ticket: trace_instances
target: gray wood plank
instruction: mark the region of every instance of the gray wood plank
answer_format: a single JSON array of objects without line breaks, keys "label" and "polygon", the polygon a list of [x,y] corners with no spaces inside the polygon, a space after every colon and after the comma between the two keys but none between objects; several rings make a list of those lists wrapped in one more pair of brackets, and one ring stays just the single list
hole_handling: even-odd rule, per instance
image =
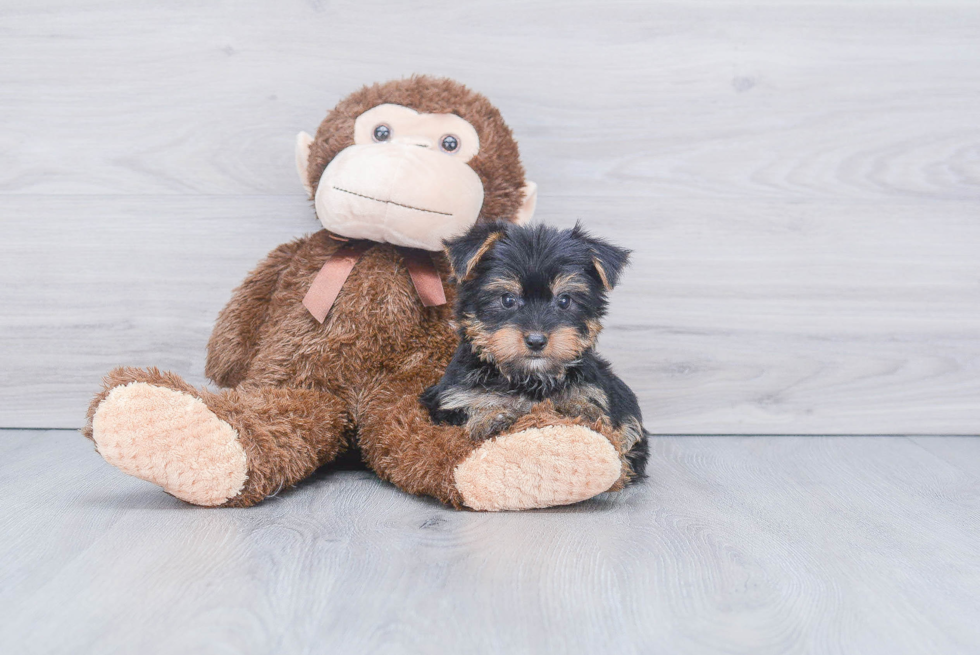
[{"label": "gray wood plank", "polygon": [[[31,217],[12,224],[0,246],[0,276],[7,282],[1,289],[0,341],[0,425],[24,427],[80,427],[84,421],[84,411],[103,374],[116,365],[152,365],[181,372],[202,385],[205,345],[217,313],[249,270],[275,246],[319,227],[303,198],[281,199],[173,197],[68,197],[0,196],[0,206],[10,215]],[[77,221],[62,220],[68,214],[87,217]]]},{"label": "gray wood plank", "polygon": [[980,433],[978,208],[980,134],[974,114],[980,93],[980,6],[973,2],[854,3],[850,2],[569,2],[429,3],[409,8],[388,2],[177,5],[108,1],[17,1],[0,8],[0,374],[0,426],[76,427],[101,374],[116,364],[160,365],[202,383],[203,349],[211,322],[233,287],[268,248],[315,227],[292,168],[294,132],[312,128],[335,100],[361,84],[420,71],[453,76],[490,95],[515,129],[529,174],[541,187],[540,216],[562,224],[576,217],[637,250],[633,269],[615,299],[603,347],[640,394],[652,430],[665,433]]},{"label": "gray wood plank", "polygon": [[563,194],[754,198],[980,198],[976,152],[980,131],[974,118],[980,83],[975,73],[980,57],[980,10],[974,2],[935,3],[771,2],[506,2],[459,5],[447,0],[406,7],[392,2],[177,5],[108,1],[19,1],[0,9],[0,114],[2,118],[0,191],[20,193],[195,193],[296,194],[291,152],[295,132],[314,128],[329,106],[361,84],[422,71],[453,76],[488,94],[501,108],[521,142],[529,171],[544,191]]},{"label": "gray wood plank", "polygon": [[980,451],[972,447],[959,450],[960,468],[900,437],[659,437],[654,440],[649,481],[629,491],[563,509],[497,515],[455,512],[399,492],[365,472],[323,473],[304,485],[248,510],[209,510],[188,506],[106,465],[79,435],[65,432],[5,432],[0,441],[19,445],[0,460],[0,486],[7,510],[0,515],[0,646],[4,652],[67,652],[596,653],[974,653],[980,646],[980,562],[975,555],[980,531]]},{"label": "gray wood plank", "polygon": [[959,436],[949,436],[937,435],[921,436],[909,437],[912,441],[933,455],[966,472],[976,475],[980,474],[975,465],[980,457],[980,438]]},{"label": "gray wood plank", "polygon": [[[980,226],[971,203],[945,202],[939,212],[931,202],[852,206],[817,202],[788,206],[778,202],[603,200],[545,196],[540,201],[542,219],[564,226],[581,217],[600,234],[635,248],[634,262],[613,297],[611,314],[599,346],[640,396],[649,428],[658,433],[873,433],[980,433],[980,295],[976,291]],[[153,221],[146,221],[146,198],[0,196],[0,211],[33,219],[17,223],[0,245],[0,276],[14,282],[0,287],[0,357],[0,425],[31,427],[78,427],[101,376],[115,365],[154,365],[175,370],[202,385],[205,346],[215,315],[248,270],[273,246],[318,227],[305,200],[293,197],[152,197]],[[931,238],[923,241],[918,225],[928,215]],[[80,218],[69,223],[58,219],[69,214]]]}]

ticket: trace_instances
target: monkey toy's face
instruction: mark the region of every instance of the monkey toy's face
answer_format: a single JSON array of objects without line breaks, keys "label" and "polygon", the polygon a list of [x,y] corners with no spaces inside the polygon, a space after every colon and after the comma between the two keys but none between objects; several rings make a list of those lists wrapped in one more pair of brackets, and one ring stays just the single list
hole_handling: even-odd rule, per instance
[{"label": "monkey toy's face", "polygon": [[360,115],[354,123],[354,144],[341,151],[325,169],[315,195],[315,208],[325,228],[339,235],[420,248],[464,232],[476,222],[483,202],[483,183],[468,163],[479,151],[479,138],[475,129],[465,120],[452,114],[422,114],[403,106],[384,103]]},{"label": "monkey toy's face", "polygon": [[[509,130],[486,100],[457,84],[423,77],[367,88],[344,101],[324,122],[315,139],[302,132],[297,140],[297,163],[302,181],[312,196],[318,218],[327,230],[342,237],[369,240],[434,251],[441,250],[443,241],[463,234],[482,217],[523,222],[534,212],[536,185],[524,182],[516,148]],[[432,94],[428,104],[416,104],[414,108],[393,102],[404,92],[415,98]]]}]

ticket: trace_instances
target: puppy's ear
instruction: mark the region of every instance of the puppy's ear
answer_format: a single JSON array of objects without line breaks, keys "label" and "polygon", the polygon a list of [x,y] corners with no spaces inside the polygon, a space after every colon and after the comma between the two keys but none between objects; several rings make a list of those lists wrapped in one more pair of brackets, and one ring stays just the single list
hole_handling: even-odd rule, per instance
[{"label": "puppy's ear", "polygon": [[509,227],[507,223],[500,222],[479,223],[464,235],[444,242],[444,247],[449,260],[453,276],[458,283],[469,279],[482,258],[491,250],[496,241],[504,235]]},{"label": "puppy's ear", "polygon": [[591,236],[577,222],[572,231],[572,237],[580,240],[588,246],[591,256],[591,265],[589,271],[603,286],[606,291],[610,291],[617,285],[622,271],[628,263],[630,251],[613,245],[603,239]]}]

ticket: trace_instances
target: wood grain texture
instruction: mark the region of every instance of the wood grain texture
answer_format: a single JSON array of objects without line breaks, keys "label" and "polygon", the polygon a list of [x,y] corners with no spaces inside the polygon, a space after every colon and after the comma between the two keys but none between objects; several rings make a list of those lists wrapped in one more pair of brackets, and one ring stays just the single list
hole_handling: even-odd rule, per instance
[{"label": "wood grain texture", "polygon": [[[640,396],[649,428],[658,433],[844,433],[856,426],[869,433],[973,433],[980,424],[980,305],[974,301],[980,224],[964,207],[933,215],[930,228],[944,237],[922,242],[915,224],[931,204],[868,208],[861,223],[809,205],[788,207],[772,202],[672,201],[650,206],[645,200],[550,199],[540,214],[560,226],[581,217],[599,233],[634,247],[634,262],[613,297],[612,310],[599,348]],[[35,216],[5,243],[12,256],[0,258],[0,275],[14,282],[4,288],[4,329],[0,337],[6,368],[1,375],[0,425],[77,426],[100,377],[114,365],[156,365],[178,371],[202,385],[204,349],[215,316],[232,289],[268,249],[316,226],[307,202],[273,197],[152,198],[153,220],[141,225],[135,242],[130,228],[147,214],[147,197],[55,197],[43,199],[7,196],[6,207]],[[240,232],[234,239],[218,236],[232,223]],[[70,213],[85,220],[59,220]]]},{"label": "wood grain texture", "polygon": [[7,2],[0,14],[0,426],[76,428],[101,374],[116,364],[159,365],[201,384],[205,343],[213,319],[233,288],[268,249],[317,227],[292,170],[293,136],[314,128],[327,108],[358,85],[420,71],[453,76],[488,94],[515,130],[530,177],[541,185],[540,218],[565,225],[575,218],[635,250],[634,265],[616,296],[602,347],[639,394],[651,429],[660,433],[980,434],[980,128],[975,120],[980,87],[980,7],[976,3],[728,2],[535,2],[428,3],[411,7],[388,2],[156,4],[95,1]]},{"label": "wood grain texture", "polygon": [[297,194],[291,147],[296,131],[313,129],[336,100],[363,84],[422,71],[452,76],[489,95],[516,131],[531,174],[547,193],[602,196],[618,195],[857,200],[928,198],[978,200],[980,128],[974,119],[980,57],[980,11],[974,2],[947,3],[761,2],[524,2],[519,0],[457,4],[444,0],[417,6],[382,1],[173,4],[59,1],[6,3],[0,18],[5,37],[0,45],[4,167],[0,189],[14,193]]},{"label": "wood grain texture", "polygon": [[960,438],[957,467],[904,437],[661,437],[654,439],[649,481],[626,492],[566,508],[511,514],[460,513],[405,495],[364,472],[322,473],[303,486],[245,511],[193,508],[105,465],[87,442],[71,432],[5,432],[0,439],[0,486],[7,510],[0,515],[0,650],[13,653],[111,652],[358,653],[751,653],[755,655],[809,653],[973,653],[980,649],[980,562],[975,554],[980,532],[980,452],[969,438]]}]

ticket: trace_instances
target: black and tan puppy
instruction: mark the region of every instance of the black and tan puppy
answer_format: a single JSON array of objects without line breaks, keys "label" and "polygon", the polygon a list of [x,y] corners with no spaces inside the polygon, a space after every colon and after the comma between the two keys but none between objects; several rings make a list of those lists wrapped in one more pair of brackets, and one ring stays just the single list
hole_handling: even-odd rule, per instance
[{"label": "black and tan puppy", "polygon": [[457,283],[456,315],[461,342],[441,381],[424,392],[420,398],[435,422],[466,426],[474,439],[486,439],[506,429],[538,403],[549,399],[559,413],[592,421],[605,419],[620,433],[635,475],[643,476],[648,450],[640,409],[633,391],[611,371],[610,365],[596,353],[594,347],[607,306],[607,293],[614,287],[630,253],[585,233],[579,225],[567,231],[543,226],[524,227],[506,223],[481,224],[463,236],[447,242],[446,247]]}]

